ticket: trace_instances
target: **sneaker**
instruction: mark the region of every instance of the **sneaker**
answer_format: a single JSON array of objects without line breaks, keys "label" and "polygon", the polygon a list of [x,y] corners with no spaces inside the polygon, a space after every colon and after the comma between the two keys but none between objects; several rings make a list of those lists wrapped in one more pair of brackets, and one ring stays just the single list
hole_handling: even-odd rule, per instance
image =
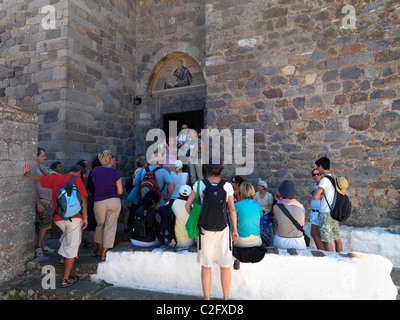
[{"label": "sneaker", "polygon": [[35,257],[39,258],[40,257],[44,257],[43,250],[42,248],[36,248],[35,251]]},{"label": "sneaker", "polygon": [[46,245],[43,249],[43,253],[48,254],[54,253],[55,251],[56,250],[52,249]]}]

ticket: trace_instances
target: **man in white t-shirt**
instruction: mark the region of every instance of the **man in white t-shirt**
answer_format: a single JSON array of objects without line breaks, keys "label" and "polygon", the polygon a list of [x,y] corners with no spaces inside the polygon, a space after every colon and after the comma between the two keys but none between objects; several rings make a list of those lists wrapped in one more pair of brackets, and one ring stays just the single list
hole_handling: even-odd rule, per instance
[{"label": "man in white t-shirt", "polygon": [[333,205],[335,198],[335,189],[333,185],[330,180],[325,176],[329,175],[332,176],[330,169],[330,161],[327,157],[323,157],[315,161],[317,168],[324,177],[321,180],[316,191],[313,196],[313,200],[319,200],[323,191],[324,195],[320,202],[319,215],[319,219],[321,239],[323,241],[326,251],[333,251],[333,247],[332,242],[335,242],[336,252],[341,252],[343,248],[342,247],[342,243],[340,237],[339,222],[331,217],[331,211],[329,206],[333,209]]}]

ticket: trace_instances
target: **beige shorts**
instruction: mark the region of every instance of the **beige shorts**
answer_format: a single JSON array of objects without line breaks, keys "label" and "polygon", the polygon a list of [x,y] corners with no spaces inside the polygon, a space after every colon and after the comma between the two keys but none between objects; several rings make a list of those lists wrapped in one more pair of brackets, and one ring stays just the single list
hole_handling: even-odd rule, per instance
[{"label": "beige shorts", "polygon": [[201,229],[202,233],[200,237],[201,245],[201,250],[198,250],[198,260],[201,266],[210,268],[214,263],[218,264],[221,268],[231,268],[233,264],[232,260],[232,252],[230,248],[230,231],[228,225],[224,230],[220,231],[209,231]]},{"label": "beige shorts", "polygon": [[78,218],[73,218],[72,221],[67,220],[57,221],[55,223],[62,231],[63,233],[60,239],[61,245],[58,251],[58,254],[65,258],[74,258],[78,256],[78,252],[81,241],[81,237],[82,233],[81,227],[82,219]]}]

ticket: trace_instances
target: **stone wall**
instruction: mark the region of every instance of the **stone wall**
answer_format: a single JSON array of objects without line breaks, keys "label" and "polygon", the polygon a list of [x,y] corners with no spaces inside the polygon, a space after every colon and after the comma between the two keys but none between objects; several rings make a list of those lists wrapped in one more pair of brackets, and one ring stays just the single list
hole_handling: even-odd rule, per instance
[{"label": "stone wall", "polygon": [[56,149],[65,149],[65,144],[59,137],[58,131],[62,131],[66,124],[62,121],[65,117],[65,104],[62,97],[62,91],[67,85],[66,72],[67,68],[68,40],[67,34],[68,6],[68,1],[60,1],[54,4],[56,11],[56,29],[43,29],[42,22],[46,15],[41,8],[51,3],[47,1],[29,1],[13,0],[0,3],[0,33],[1,37],[0,76],[0,101],[20,106],[25,110],[37,114],[39,121],[39,136],[40,146],[48,150],[49,159],[56,159]]},{"label": "stone wall", "polygon": [[7,104],[0,102],[0,220],[0,283],[16,277],[24,271],[24,263],[33,258],[34,252],[35,226],[34,227],[35,213],[36,187],[33,181],[24,177],[22,173],[22,167],[24,163],[29,163],[34,167],[37,149],[38,128],[37,124],[38,120],[37,116]]},{"label": "stone wall", "polygon": [[[400,62],[399,45],[400,41],[399,16],[400,9],[395,1],[375,1],[371,3],[356,1],[263,1],[241,2],[208,0],[206,4],[206,29],[219,31],[206,33],[208,113],[207,123],[220,128],[255,129],[255,149],[256,169],[249,178],[255,181],[259,178],[265,179],[273,189],[284,179],[293,179],[299,192],[298,198],[306,205],[310,200],[309,191],[313,184],[310,178],[310,172],[316,159],[325,155],[331,159],[333,172],[346,176],[351,184],[348,192],[354,207],[354,213],[348,224],[363,226],[368,225],[386,225],[400,219],[399,187],[400,171],[400,109],[399,86]],[[342,9],[345,4],[354,5],[356,17],[356,29],[342,29]]]},{"label": "stone wall", "polygon": [[63,93],[66,105],[66,112],[65,119],[67,126],[62,134],[64,140],[69,142],[67,155],[70,161],[78,160],[82,155],[90,160],[98,152],[110,148],[117,157],[119,168],[122,172],[129,170],[135,159],[133,149],[134,139],[133,135],[134,119],[132,98],[135,94],[136,49],[135,30],[136,19],[134,2],[129,0],[119,1],[107,0],[100,3],[89,1],[69,0],[68,27],[69,51],[67,59],[67,87]]},{"label": "stone wall", "polygon": [[[126,173],[133,168],[136,155],[146,150],[145,136],[148,130],[161,125],[166,104],[152,96],[151,85],[157,71],[168,58],[177,53],[187,54],[201,66],[206,83],[205,104],[205,123],[219,129],[255,129],[255,171],[246,178],[254,182],[261,178],[267,180],[273,192],[283,179],[293,179],[299,191],[298,199],[308,207],[312,182],[310,172],[317,158],[324,155],[332,159],[333,172],[346,176],[351,184],[348,192],[354,207],[354,214],[348,224],[362,226],[384,226],[399,221],[400,153],[400,117],[399,76],[400,10],[396,1],[379,0],[371,2],[335,0],[297,1],[281,0],[267,1],[201,0],[92,1],[72,0],[55,2],[57,27],[46,31],[41,26],[41,8],[51,2],[43,0],[28,1],[12,0],[0,4],[0,101],[12,103],[39,115],[39,141],[51,160],[61,160],[66,167],[82,157],[89,158],[104,148],[111,148],[118,158],[121,170]],[[346,29],[348,13],[342,11],[343,5],[351,5],[355,14],[355,29]],[[137,95],[142,98],[142,104],[134,107],[131,97]],[[226,177],[234,173],[234,166],[227,166]]]},{"label": "stone wall", "polygon": [[[133,117],[131,97],[135,92],[135,26],[134,1],[104,1],[100,4],[87,1],[74,0],[68,1],[29,1],[13,0],[0,4],[0,35],[2,51],[0,57],[0,101],[18,105],[28,111],[36,113],[39,118],[39,136],[40,146],[46,149],[48,159],[62,161],[64,167],[68,167],[81,158],[92,159],[95,154],[107,148],[111,148],[117,156],[123,171],[126,164],[133,160]],[[49,12],[42,13],[43,7],[50,4],[55,8],[55,28],[43,29],[42,22]]]}]

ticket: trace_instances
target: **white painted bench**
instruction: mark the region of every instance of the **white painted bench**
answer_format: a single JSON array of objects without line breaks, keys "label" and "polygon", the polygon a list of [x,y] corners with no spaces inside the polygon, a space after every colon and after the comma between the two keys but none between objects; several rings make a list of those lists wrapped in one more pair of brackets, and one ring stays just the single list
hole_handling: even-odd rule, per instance
[{"label": "white painted bench", "polygon": [[[331,253],[314,250],[285,250],[273,248],[268,248],[265,257],[258,263],[241,263],[239,271],[232,269],[232,278],[230,292],[231,299],[347,299],[377,300],[396,299],[397,289],[390,276],[393,264],[387,259],[381,256],[370,254],[348,253]],[[202,297],[202,292],[200,272],[201,268],[197,261],[197,253],[186,251],[178,253],[160,249],[137,251],[128,248],[120,250],[109,251],[106,261],[99,264],[97,274],[92,276],[92,280],[104,280],[115,285],[138,288],[195,295]],[[219,275],[219,269],[216,265],[212,271],[213,276],[211,293],[213,298],[222,298],[222,292]]]}]

